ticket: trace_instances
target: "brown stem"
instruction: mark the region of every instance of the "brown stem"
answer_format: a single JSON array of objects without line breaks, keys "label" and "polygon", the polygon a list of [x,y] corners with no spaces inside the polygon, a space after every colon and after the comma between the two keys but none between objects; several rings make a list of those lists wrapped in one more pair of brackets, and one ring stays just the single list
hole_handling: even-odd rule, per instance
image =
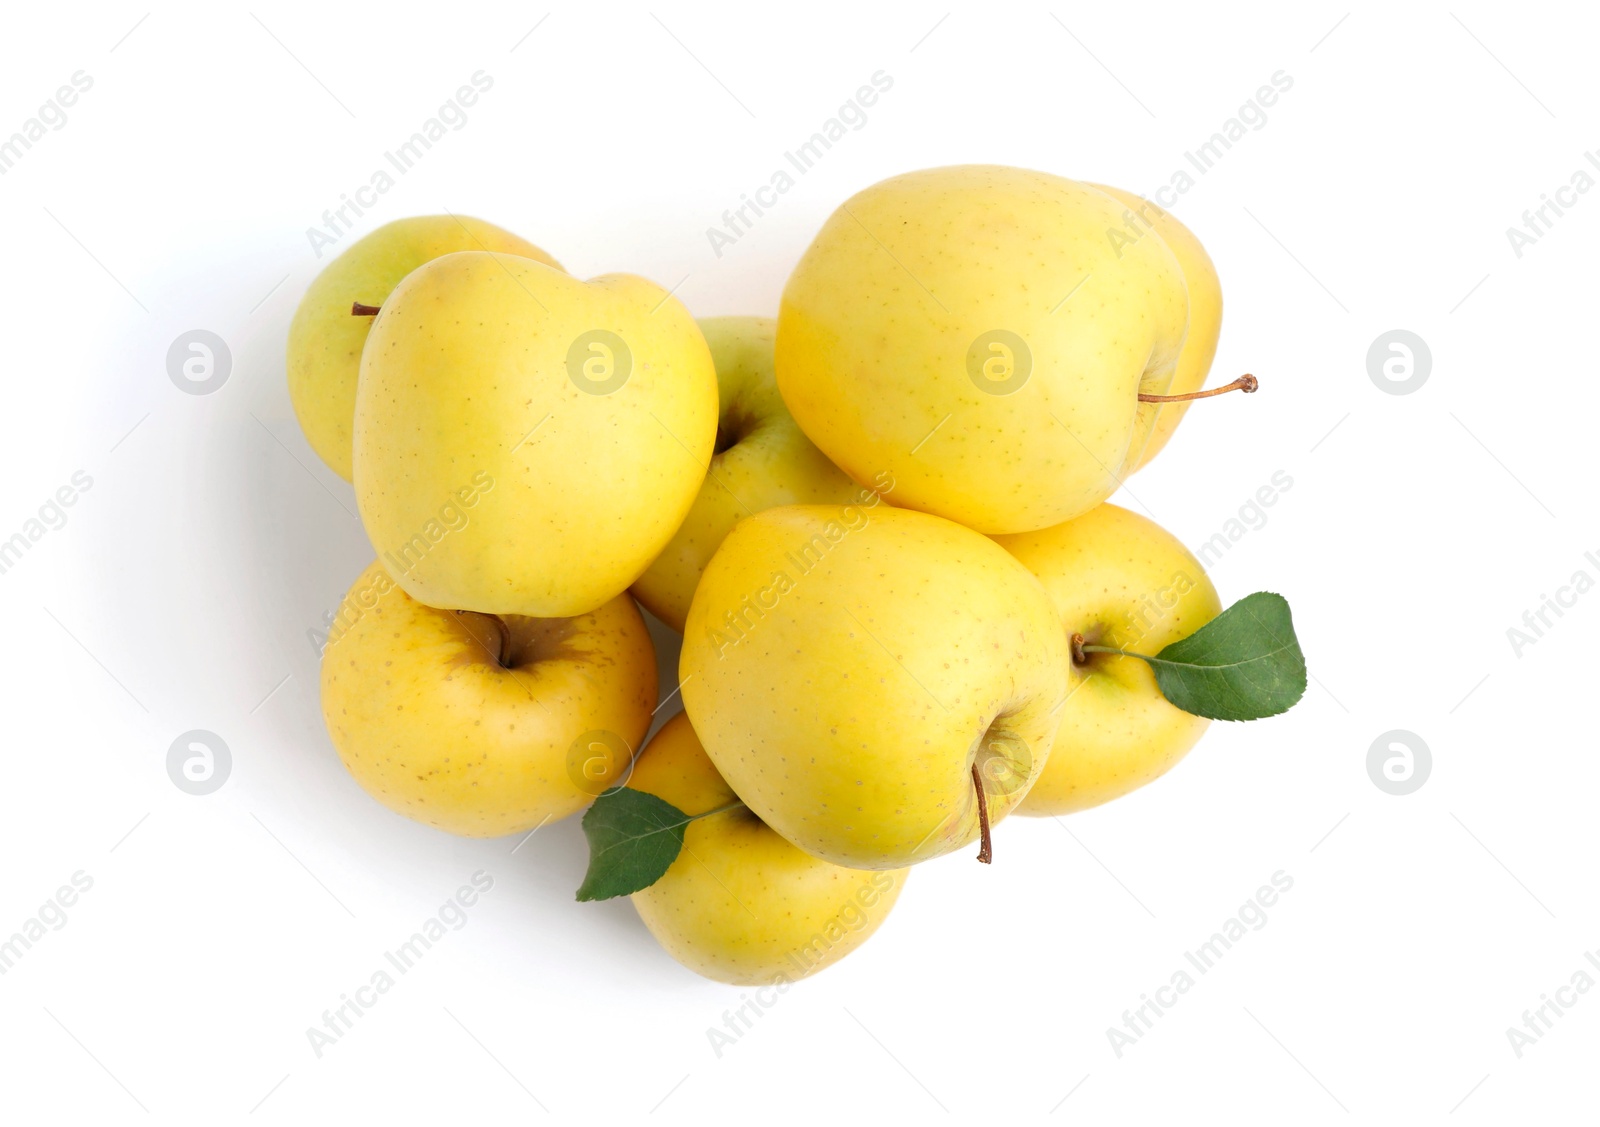
[{"label": "brown stem", "polygon": [[376,316],[380,311],[381,306],[374,306],[368,305],[358,302],[353,302],[351,310],[352,316]]},{"label": "brown stem", "polygon": [[1081,666],[1087,664],[1087,657],[1084,648],[1085,639],[1081,633],[1073,633],[1070,638],[1071,654],[1074,665]]},{"label": "brown stem", "polygon": [[[510,660],[511,638],[509,628],[503,619],[497,615],[490,614],[486,616],[495,624],[499,638],[499,651],[495,656],[498,663],[502,668],[511,668]],[[455,614],[460,615],[463,611],[457,610]]]},{"label": "brown stem", "polygon": [[1245,374],[1226,385],[1211,389],[1175,395],[1160,395],[1141,393],[1137,396],[1140,402],[1155,403],[1165,403],[1184,402],[1206,398],[1237,390],[1247,393],[1254,393],[1259,388],[1259,381],[1252,374]]},{"label": "brown stem", "polygon": [[986,796],[983,786],[979,765],[974,761],[971,772],[977,799],[980,824],[980,834],[981,846],[977,858],[981,863],[988,864],[992,862],[992,846],[991,829]]},{"label": "brown stem", "polygon": [[512,642],[510,630],[503,618],[498,615],[490,615],[497,628],[500,639],[498,662],[501,667],[509,669],[511,665],[511,648]]}]

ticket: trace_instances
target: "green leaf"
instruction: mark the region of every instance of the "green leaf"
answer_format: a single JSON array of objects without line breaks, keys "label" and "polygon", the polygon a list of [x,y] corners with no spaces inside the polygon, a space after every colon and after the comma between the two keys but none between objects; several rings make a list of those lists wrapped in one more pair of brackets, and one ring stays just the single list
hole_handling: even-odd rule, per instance
[{"label": "green leaf", "polygon": [[654,884],[667,870],[682,850],[686,827],[693,818],[657,796],[621,786],[602,793],[585,814],[581,824],[590,846],[590,860],[586,876],[575,897],[580,901],[602,900],[631,894]]},{"label": "green leaf", "polygon": [[1253,720],[1283,713],[1300,700],[1308,684],[1304,658],[1293,628],[1289,605],[1281,595],[1259,591],[1240,600],[1195,633],[1163,648],[1150,662],[1162,694],[1177,707],[1195,715],[1222,720]]}]

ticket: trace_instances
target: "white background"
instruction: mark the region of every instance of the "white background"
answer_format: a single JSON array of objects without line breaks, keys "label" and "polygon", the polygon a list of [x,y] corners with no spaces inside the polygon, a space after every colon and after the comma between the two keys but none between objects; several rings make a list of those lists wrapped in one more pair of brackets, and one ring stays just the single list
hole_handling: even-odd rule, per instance
[{"label": "white background", "polygon": [[[630,7],[267,3],[255,9],[12,5],[0,37],[0,135],[9,135],[79,69],[94,86],[0,181],[5,397],[0,539],[82,469],[93,486],[0,582],[6,733],[0,804],[0,936],[18,928],[79,869],[94,886],[0,981],[0,1117],[9,1122],[421,1122],[427,1120],[923,1121],[943,1114],[1154,1123],[1160,1115],[1257,1123],[1574,1121],[1593,1108],[1600,991],[1587,995],[1519,1060],[1505,1035],[1597,949],[1593,593],[1518,657],[1505,633],[1600,550],[1593,499],[1595,191],[1518,258],[1505,235],[1599,145],[1590,26],[1579,8],[1461,6],[1109,5],[1017,8],[841,4]],[[1214,728],[1177,771],[1139,794],[1073,818],[1005,822],[992,868],[955,855],[919,868],[891,919],[862,952],[789,993],[719,1059],[706,1038],[741,992],[699,979],[660,952],[627,903],[573,903],[587,853],[575,818],[517,842],[456,840],[388,813],[341,769],[319,719],[313,629],[371,557],[350,492],[301,439],[284,386],[284,334],[299,296],[321,265],[305,233],[479,69],[494,87],[339,246],[391,218],[446,210],[489,218],[544,246],[579,276],[626,269],[673,287],[695,314],[773,313],[786,273],[826,215],[852,192],[893,173],[950,162],[1006,162],[1151,192],[1280,69],[1294,86],[1173,209],[1209,247],[1228,305],[1213,383],[1254,371],[1264,391],[1196,408],[1165,453],[1121,495],[1197,548],[1281,469],[1294,484],[1212,570],[1226,602],[1265,587],[1289,596],[1315,682],[1285,718]],[[495,884],[455,931],[320,1060],[305,1033],[480,868]],[[705,234],[879,69],[895,80],[868,118],[720,259]],[[1279,869],[1294,889],[1139,1042],[1117,1057],[1106,1034]],[[214,395],[185,395],[166,374],[168,345],[195,327],[220,333],[233,353],[230,380]],[[212,796],[183,794],[166,775],[168,744],[197,727],[228,742],[233,774]],[[1368,777],[1368,746],[1389,729],[1414,731],[1432,749],[1432,774],[1408,797],[1386,794]],[[1415,394],[1389,395],[1368,378],[1368,346],[1400,327],[1431,345],[1432,375]]]}]

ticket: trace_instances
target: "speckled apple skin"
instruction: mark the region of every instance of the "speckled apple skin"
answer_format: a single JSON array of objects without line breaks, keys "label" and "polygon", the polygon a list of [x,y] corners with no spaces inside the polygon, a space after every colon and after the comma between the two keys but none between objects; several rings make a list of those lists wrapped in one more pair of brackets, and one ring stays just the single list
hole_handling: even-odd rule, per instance
[{"label": "speckled apple skin", "polygon": [[[1218,594],[1197,559],[1173,536],[1147,517],[1104,503],[1072,521],[1041,531],[997,537],[996,541],[1039,577],[1059,613],[1067,637],[1080,632],[1087,642],[1149,655],[1193,633],[1222,612]],[[1204,734],[1210,721],[1180,710],[1161,695],[1150,666],[1136,657],[1096,653],[1082,667],[1069,663],[1069,692],[1052,756],[1017,812],[1027,815],[1060,815],[1096,806],[1142,787],[1170,770]]]},{"label": "speckled apple skin", "polygon": [[[409,597],[376,562],[353,585],[337,615],[321,660],[321,691],[324,720],[341,760],[360,785],[388,808],[438,829],[475,838],[520,833],[570,815],[587,806],[603,787],[624,773],[647,731],[657,699],[658,677],[649,632],[634,602],[624,594],[584,615],[563,619],[506,618],[511,640],[509,668],[499,665],[500,633],[488,616],[434,609]],[[621,753],[596,755],[576,746],[581,736],[596,732],[615,733]]]},{"label": "speckled apple skin", "polygon": [[[1168,392],[1185,338],[1188,308],[1183,271],[1159,235],[1123,236],[1125,204],[1092,186],[1043,173],[995,166],[959,166],[915,172],[883,181],[854,196],[829,218],[789,278],[780,305],[775,364],[781,394],[801,428],[826,455],[860,483],[885,470],[897,481],[894,503],[944,516],[988,534],[1044,528],[1081,514],[1112,494],[1146,445],[1163,406],[1139,403],[1138,394]],[[1030,360],[1023,380],[1020,348],[998,353],[985,335],[999,330],[1019,337]],[[1000,395],[1006,370],[1017,373],[1021,384]]]},{"label": "speckled apple skin", "polygon": [[345,480],[352,480],[352,432],[361,355],[374,318],[351,315],[353,302],[380,307],[403,278],[418,266],[448,253],[475,250],[506,253],[536,260],[560,270],[560,265],[542,249],[497,226],[472,217],[443,215],[405,218],[388,223],[351,244],[322,270],[309,286],[290,324],[286,358],[289,390],[294,410],[309,444],[319,457]]},{"label": "speckled apple skin", "polygon": [[[411,597],[433,606],[540,618],[585,614],[625,591],[663,549],[682,523],[704,479],[714,446],[718,411],[716,373],[704,338],[683,304],[652,282],[630,275],[606,275],[585,282],[531,259],[464,251],[435,259],[409,274],[386,301],[363,351],[355,420],[354,485],[362,521],[380,558]],[[618,343],[608,356],[597,352],[594,333]],[[471,505],[458,500],[471,486]]]},{"label": "speckled apple skin", "polygon": [[980,830],[972,767],[981,770],[991,822],[999,822],[1015,805],[1047,761],[1066,690],[1068,647],[1054,608],[1036,578],[994,542],[951,521],[878,503],[870,506],[781,506],[739,522],[709,564],[690,609],[679,666],[685,707],[710,757],[728,783],[763,821],[806,852],[837,864],[861,868],[898,868],[970,845]]},{"label": "speckled apple skin", "polygon": [[[738,985],[770,985],[780,990],[839,961],[862,945],[883,922],[903,889],[907,869],[871,872],[832,865],[800,851],[742,807],[689,823],[683,851],[659,881],[631,897],[647,928],[677,961],[707,978]],[[627,786],[658,796],[689,815],[718,809],[738,800],[705,753],[686,715],[679,713],[660,730],[639,757]]]}]

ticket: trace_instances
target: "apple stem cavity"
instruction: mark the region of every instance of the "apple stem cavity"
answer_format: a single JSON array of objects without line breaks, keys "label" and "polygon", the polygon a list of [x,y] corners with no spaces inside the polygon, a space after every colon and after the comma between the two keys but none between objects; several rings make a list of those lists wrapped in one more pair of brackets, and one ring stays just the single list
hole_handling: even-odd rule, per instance
[{"label": "apple stem cavity", "polygon": [[1140,402],[1155,403],[1167,403],[1184,402],[1212,397],[1236,390],[1248,393],[1254,393],[1259,387],[1258,379],[1250,374],[1244,374],[1228,384],[1216,388],[1175,395],[1160,395],[1141,393],[1137,396]]},{"label": "apple stem cavity", "polygon": [[352,302],[351,316],[376,316],[380,311],[381,306],[374,306],[368,305],[358,302]]},{"label": "apple stem cavity", "polygon": [[978,765],[975,761],[971,769],[972,778],[977,800],[980,826],[980,850],[976,858],[980,863],[988,864],[992,863],[992,836],[986,794],[983,787],[981,773]]},{"label": "apple stem cavity", "polygon": [[1080,633],[1073,633],[1070,638],[1071,655],[1074,665],[1081,666],[1087,664],[1084,635]]}]

